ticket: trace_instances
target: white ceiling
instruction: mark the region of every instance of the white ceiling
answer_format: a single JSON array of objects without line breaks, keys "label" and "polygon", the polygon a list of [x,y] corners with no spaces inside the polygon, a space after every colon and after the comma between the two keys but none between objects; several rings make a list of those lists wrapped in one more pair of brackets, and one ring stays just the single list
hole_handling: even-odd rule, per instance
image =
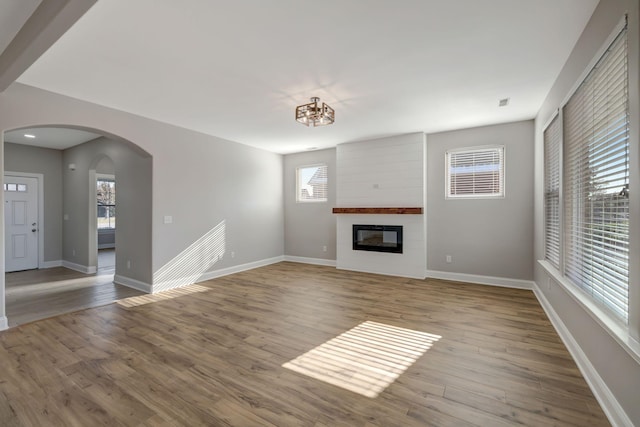
[{"label": "white ceiling", "polygon": [[[5,142],[63,150],[100,137],[101,135],[77,129],[47,127],[22,129],[5,132],[4,137]],[[33,135],[35,138],[26,137],[25,135]]]},{"label": "white ceiling", "polygon": [[[19,78],[19,82],[275,152],[286,153],[329,147],[340,143],[419,131],[433,132],[533,118],[597,4],[597,0],[331,0],[320,2],[294,0],[112,0],[99,1]],[[294,121],[294,108],[316,95],[336,110],[336,124],[327,127],[307,128]],[[498,108],[499,99],[510,97],[509,106]]]}]

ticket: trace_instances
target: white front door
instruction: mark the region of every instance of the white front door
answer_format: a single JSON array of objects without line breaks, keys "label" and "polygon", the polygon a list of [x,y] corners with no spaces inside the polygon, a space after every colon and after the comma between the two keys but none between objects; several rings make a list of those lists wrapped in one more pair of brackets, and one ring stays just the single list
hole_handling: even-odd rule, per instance
[{"label": "white front door", "polygon": [[5,176],[4,192],[5,200],[5,272],[33,269],[38,268],[38,182],[36,178],[9,176]]}]

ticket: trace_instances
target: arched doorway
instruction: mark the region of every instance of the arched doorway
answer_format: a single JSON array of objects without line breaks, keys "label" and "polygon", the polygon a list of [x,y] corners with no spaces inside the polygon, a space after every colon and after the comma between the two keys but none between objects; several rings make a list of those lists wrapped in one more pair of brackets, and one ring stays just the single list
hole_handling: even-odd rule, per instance
[{"label": "arched doorway", "polygon": [[[145,268],[143,260],[150,259],[151,171],[152,158],[149,154],[130,142],[98,130],[45,126],[35,128],[21,129],[4,133],[5,145],[5,170],[20,170],[24,172],[39,172],[43,176],[44,216],[41,220],[42,248],[42,258],[34,275],[59,267],[89,277],[95,275],[98,270],[98,236],[96,188],[98,176],[105,175],[117,176],[124,189],[121,197],[129,202],[118,215],[118,228],[112,230],[122,249],[123,262],[118,263],[119,253],[114,257],[116,261],[111,273],[118,276],[120,284],[129,285],[139,280],[137,273]],[[9,326],[22,323],[24,319],[31,320],[52,315],[50,304],[39,305],[23,304],[23,311],[31,311],[13,319],[11,315],[18,299],[16,291],[12,290],[10,281],[6,281],[6,310]],[[90,136],[87,141],[80,141],[74,145],[53,147],[47,146],[45,139],[48,132],[72,135],[76,132]],[[94,299],[60,307],[63,312],[109,303],[108,299]],[[15,135],[36,134],[40,144],[22,144],[14,142]],[[60,289],[60,279],[56,284],[42,284],[39,290],[41,294],[52,296],[57,285]],[[80,277],[62,274],[63,280],[67,280],[72,287],[81,288]],[[109,282],[114,289],[114,297],[131,294],[119,285],[113,285],[113,275]],[[142,258],[137,256],[146,249],[147,253]],[[59,166],[46,165],[52,161]]]}]

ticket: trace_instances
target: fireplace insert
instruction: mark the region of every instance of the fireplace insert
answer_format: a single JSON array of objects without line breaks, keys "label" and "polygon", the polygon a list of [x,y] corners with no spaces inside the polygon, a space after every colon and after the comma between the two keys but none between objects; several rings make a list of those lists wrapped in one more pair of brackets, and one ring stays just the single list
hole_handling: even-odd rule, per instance
[{"label": "fireplace insert", "polygon": [[403,227],[391,225],[375,225],[353,224],[353,250],[375,251],[380,252],[403,253]]}]

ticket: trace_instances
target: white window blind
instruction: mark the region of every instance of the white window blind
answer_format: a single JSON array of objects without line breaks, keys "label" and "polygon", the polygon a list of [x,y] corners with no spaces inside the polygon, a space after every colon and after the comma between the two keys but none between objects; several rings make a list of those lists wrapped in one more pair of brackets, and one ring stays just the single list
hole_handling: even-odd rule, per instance
[{"label": "white window blind", "polygon": [[314,165],[310,166],[300,167],[296,169],[296,200],[299,202],[326,202],[328,195],[328,184],[327,165]]},{"label": "white window blind", "polygon": [[569,280],[582,289],[597,303],[609,310],[624,322],[628,324],[629,202],[629,137],[627,55],[627,37],[625,28],[619,35],[563,108],[564,182],[565,235],[564,274]]},{"label": "white window blind", "polygon": [[494,147],[481,147],[447,151],[446,156],[446,198],[469,198],[504,197],[504,147],[500,146]]},{"label": "white window blind", "polygon": [[545,219],[545,259],[558,269],[560,268],[560,165],[561,133],[562,129],[560,117],[557,115],[548,126],[543,133],[544,145],[544,165],[545,187],[544,197]]}]

